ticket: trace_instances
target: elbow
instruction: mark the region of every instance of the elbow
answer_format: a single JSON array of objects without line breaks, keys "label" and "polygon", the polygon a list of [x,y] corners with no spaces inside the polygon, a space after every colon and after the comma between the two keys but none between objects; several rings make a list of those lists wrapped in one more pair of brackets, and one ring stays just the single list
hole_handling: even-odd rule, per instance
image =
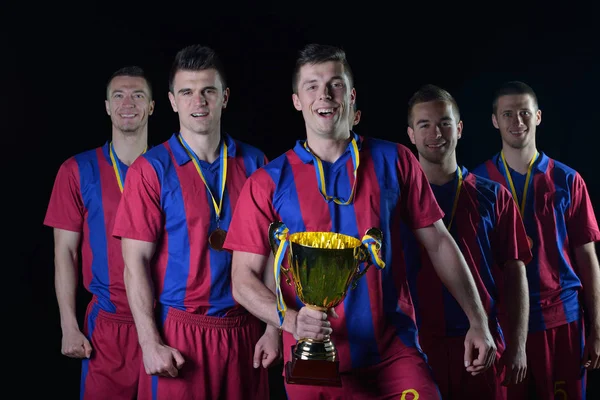
[{"label": "elbow", "polygon": [[[232,274],[231,287],[232,291],[232,295],[235,302],[245,308],[249,305],[248,297],[251,292],[249,291],[250,289],[248,286],[248,278],[247,274],[240,273]],[[233,271],[237,271],[234,268]]]},{"label": "elbow", "polygon": [[126,289],[129,285],[131,278],[131,272],[128,268],[126,263],[124,266],[123,274],[123,278],[125,287]]},{"label": "elbow", "polygon": [[239,303],[240,301],[240,295],[238,287],[234,278],[232,278],[232,295],[235,301]]},{"label": "elbow", "polygon": [[505,281],[509,284],[515,283],[520,284],[524,281],[527,282],[526,268],[524,262],[520,260],[516,259],[517,260],[510,260],[506,261],[504,265],[504,269]]},{"label": "elbow", "polygon": [[242,298],[240,295],[239,291],[234,287],[232,289],[232,294],[235,302],[243,306],[244,306]]},{"label": "elbow", "polygon": [[240,290],[239,286],[232,282],[232,294],[235,302],[245,308],[246,308],[246,304],[245,299]]},{"label": "elbow", "polygon": [[244,306],[244,303],[242,294],[240,290],[240,282],[236,278],[236,274],[232,274],[232,284],[231,282],[232,290],[232,295],[234,299],[234,301],[243,306]]},{"label": "elbow", "polygon": [[133,285],[134,280],[139,276],[139,273],[133,265],[127,262],[124,263],[123,274],[124,283],[126,290],[129,286]]}]

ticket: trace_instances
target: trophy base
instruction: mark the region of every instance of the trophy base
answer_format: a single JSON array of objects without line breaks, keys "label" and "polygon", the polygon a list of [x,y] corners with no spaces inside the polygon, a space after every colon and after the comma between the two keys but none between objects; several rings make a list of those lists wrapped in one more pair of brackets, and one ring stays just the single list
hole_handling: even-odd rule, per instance
[{"label": "trophy base", "polygon": [[292,357],[292,361],[287,362],[285,366],[285,375],[286,383],[291,384],[311,385],[320,386],[332,386],[341,387],[342,385],[339,373],[339,361],[317,360],[305,360]]}]

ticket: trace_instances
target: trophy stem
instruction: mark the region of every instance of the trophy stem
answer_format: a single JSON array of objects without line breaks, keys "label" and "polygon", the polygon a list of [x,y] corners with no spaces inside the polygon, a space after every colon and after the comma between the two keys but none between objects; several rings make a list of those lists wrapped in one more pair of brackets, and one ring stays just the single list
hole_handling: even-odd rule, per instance
[{"label": "trophy stem", "polygon": [[324,340],[306,339],[300,339],[295,346],[293,354],[294,354],[295,358],[305,360],[313,360],[336,361],[338,360],[337,351],[332,341],[329,338]]},{"label": "trophy stem", "polygon": [[285,366],[285,379],[288,384],[318,385],[323,386],[333,386],[342,387],[341,377],[339,373],[339,360],[337,356],[337,352],[331,340],[316,341],[311,339],[301,339],[292,349],[291,361],[288,361]]}]

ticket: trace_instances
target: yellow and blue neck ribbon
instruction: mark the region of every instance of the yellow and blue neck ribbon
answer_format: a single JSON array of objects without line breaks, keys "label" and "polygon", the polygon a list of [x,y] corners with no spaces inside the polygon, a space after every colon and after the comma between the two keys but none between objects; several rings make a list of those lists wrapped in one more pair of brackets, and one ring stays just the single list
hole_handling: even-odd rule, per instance
[{"label": "yellow and blue neck ribbon", "polygon": [[533,178],[532,174],[533,166],[539,155],[537,151],[529,162],[528,169],[525,181],[525,185],[523,191],[523,196],[521,202],[519,202],[518,195],[513,181],[511,175],[510,170],[506,161],[503,151],[501,151],[501,157],[509,185],[514,199],[519,206],[519,210],[522,217],[523,217],[525,209],[526,203],[526,199],[531,180]]},{"label": "yellow and blue neck ribbon", "polygon": [[353,173],[354,177],[354,184],[353,182],[351,193],[347,201],[333,196],[328,195],[326,191],[326,185],[322,161],[312,152],[308,146],[307,141],[304,142],[304,146],[308,153],[312,156],[314,161],[317,180],[321,194],[327,202],[333,201],[337,204],[342,205],[348,205],[352,203],[355,193],[357,181],[357,173],[360,161],[357,141],[353,135],[350,145],[352,160],[354,169]]},{"label": "yellow and blue neck ribbon", "polygon": [[[123,192],[124,183],[124,179],[118,162],[112,141],[111,140],[109,147],[109,153],[115,174],[120,191]],[[147,150],[147,146],[142,153],[143,155]]]},{"label": "yellow and blue neck ribbon", "polygon": [[195,166],[196,169],[204,184],[211,196],[213,205],[215,211],[217,222],[219,222],[222,208],[223,197],[226,182],[227,172],[227,163],[228,149],[224,138],[221,139],[220,155],[221,160],[219,170],[219,188],[220,196],[218,204],[202,172],[200,165],[200,161],[194,152],[184,140],[180,133],[178,137],[184,148],[190,157]]},{"label": "yellow and blue neck ribbon", "polygon": [[385,268],[385,262],[381,259],[379,255],[379,251],[381,248],[381,241],[373,236],[365,234],[361,241],[365,246],[369,252],[371,259],[372,264],[379,269]]},{"label": "yellow and blue neck ribbon", "polygon": [[460,193],[463,183],[463,178],[462,171],[460,165],[459,167],[458,165],[456,175],[457,173],[457,181],[456,188],[450,220],[447,226],[447,230],[450,231],[456,212]]},{"label": "yellow and blue neck ribbon", "polygon": [[281,276],[281,268],[286,251],[286,250],[289,245],[288,235],[289,231],[285,225],[281,225],[274,233],[275,238],[279,245],[274,259],[274,274],[276,286],[277,309],[280,323],[280,327],[282,327],[287,308],[281,290],[280,278]]}]

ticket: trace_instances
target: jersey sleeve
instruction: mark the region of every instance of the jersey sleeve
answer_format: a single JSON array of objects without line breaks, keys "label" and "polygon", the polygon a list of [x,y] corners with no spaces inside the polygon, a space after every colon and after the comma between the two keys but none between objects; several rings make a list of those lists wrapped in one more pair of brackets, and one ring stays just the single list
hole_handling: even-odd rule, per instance
[{"label": "jersey sleeve", "polygon": [[518,210],[517,205],[508,189],[498,184],[496,207],[496,224],[491,239],[495,260],[499,267],[503,267],[506,262],[512,260],[520,260],[526,265],[532,260],[532,253],[530,249],[525,228]]},{"label": "jersey sleeve", "polygon": [[398,145],[398,164],[400,180],[400,198],[401,214],[402,218],[412,230],[426,227],[443,218],[444,214],[438,204],[425,174],[415,156],[403,145]]},{"label": "jersey sleeve", "polygon": [[127,238],[150,242],[157,242],[162,234],[164,223],[164,216],[162,211],[160,195],[160,183],[156,172],[152,165],[143,157],[139,157],[130,167],[127,172],[123,193],[116,215],[115,224],[113,230],[113,236],[120,238]]},{"label": "jersey sleeve", "polygon": [[236,205],[225,241],[224,248],[230,251],[242,251],[267,256],[271,253],[268,235],[268,230],[271,223],[277,221],[277,217],[273,207],[272,198],[274,191],[274,184],[264,169],[260,169],[251,176],[244,184]]},{"label": "jersey sleeve", "polygon": [[576,172],[573,182],[571,192],[571,204],[565,215],[570,245],[574,248],[579,247],[590,242],[600,241],[600,233],[595,215],[586,185],[582,177]]},{"label": "jersey sleeve", "polygon": [[74,158],[70,158],[61,165],[57,174],[52,191],[44,221],[44,225],[56,228],[82,233],[85,214],[85,209],[81,195],[79,173],[79,169],[77,163]]}]

